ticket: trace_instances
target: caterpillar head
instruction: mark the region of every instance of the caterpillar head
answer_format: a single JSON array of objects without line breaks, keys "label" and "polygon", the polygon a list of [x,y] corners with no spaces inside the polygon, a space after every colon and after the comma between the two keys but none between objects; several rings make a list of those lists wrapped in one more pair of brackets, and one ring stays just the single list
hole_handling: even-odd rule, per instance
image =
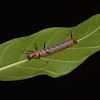
[{"label": "caterpillar head", "polygon": [[36,55],[34,51],[32,51],[27,57],[28,61],[29,60],[33,59]]}]

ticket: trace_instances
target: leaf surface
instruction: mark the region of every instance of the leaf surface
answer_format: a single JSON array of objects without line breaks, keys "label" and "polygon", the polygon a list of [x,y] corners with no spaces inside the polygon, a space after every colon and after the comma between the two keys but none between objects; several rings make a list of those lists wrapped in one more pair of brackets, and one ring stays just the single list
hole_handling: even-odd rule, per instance
[{"label": "leaf surface", "polygon": [[[91,55],[100,50],[100,14],[98,14],[94,16],[85,21],[78,25],[74,27],[69,28],[61,27],[56,27],[44,29],[32,35],[24,37],[13,39],[0,45],[0,80],[6,81],[19,80],[26,79],[39,75],[48,75],[54,78],[59,77],[63,75],[67,74],[73,70],[81,64]],[[48,47],[57,44],[66,40],[70,39],[71,35],[71,30],[72,32],[73,38],[77,39],[78,43],[68,48],[53,54],[45,57],[41,57],[40,59],[32,59],[32,60],[28,62],[26,61],[27,55],[22,53],[21,51],[26,50],[30,50],[35,51],[35,47],[34,43],[36,43],[38,48],[39,49],[43,49],[44,42],[46,43],[46,47]]]}]

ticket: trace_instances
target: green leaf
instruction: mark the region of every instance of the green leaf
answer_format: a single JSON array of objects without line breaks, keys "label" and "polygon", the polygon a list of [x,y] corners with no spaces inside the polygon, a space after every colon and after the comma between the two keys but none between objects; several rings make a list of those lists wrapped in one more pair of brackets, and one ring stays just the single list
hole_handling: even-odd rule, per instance
[{"label": "green leaf", "polygon": [[[63,75],[67,74],[73,70],[81,64],[91,55],[100,50],[100,14],[99,14],[92,17],[78,25],[74,27],[69,28],[61,27],[48,28],[38,32],[35,34],[28,36],[14,39],[4,43],[0,45],[0,80],[6,81],[19,80],[26,79],[39,75],[48,75],[54,78],[59,77]],[[22,54],[22,52],[20,51],[27,50],[31,50],[35,51],[34,44],[35,42],[37,45],[38,49],[43,49],[43,45],[45,41],[46,45],[46,47],[48,47],[59,43],[71,38],[71,32],[72,31],[73,38],[77,39],[78,43],[68,48],[53,54],[45,57],[41,57],[40,59],[32,59],[32,60],[28,62],[26,61],[27,55],[28,54]]]}]

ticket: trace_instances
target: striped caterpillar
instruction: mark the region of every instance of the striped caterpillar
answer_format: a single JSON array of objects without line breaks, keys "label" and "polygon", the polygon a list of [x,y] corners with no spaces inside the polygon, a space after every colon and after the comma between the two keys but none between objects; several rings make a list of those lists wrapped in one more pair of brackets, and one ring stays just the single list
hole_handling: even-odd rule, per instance
[{"label": "striped caterpillar", "polygon": [[71,39],[67,40],[63,42],[52,46],[47,48],[45,48],[45,41],[44,44],[44,48],[40,50],[38,50],[36,45],[34,42],[36,51],[29,51],[31,52],[27,57],[28,60],[30,60],[34,58],[38,58],[50,55],[64,49],[65,48],[67,48],[77,43],[77,40],[73,38],[72,37],[72,32],[71,35]]}]

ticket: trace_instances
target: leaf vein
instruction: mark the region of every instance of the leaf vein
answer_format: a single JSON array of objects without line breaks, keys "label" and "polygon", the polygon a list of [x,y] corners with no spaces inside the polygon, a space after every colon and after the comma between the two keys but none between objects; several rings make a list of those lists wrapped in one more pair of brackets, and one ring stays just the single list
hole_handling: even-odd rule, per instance
[{"label": "leaf vein", "polygon": [[78,41],[78,42],[91,35],[97,31],[100,27],[99,25],[99,27],[94,30],[94,31],[87,35],[83,37],[76,41]]},{"label": "leaf vein", "polygon": [[92,47],[84,47],[72,48],[67,48],[70,49],[83,49],[94,48],[99,48],[100,46],[94,46]]},{"label": "leaf vein", "polygon": [[15,42],[18,42],[17,41],[13,42],[10,43],[12,44],[10,44],[5,48],[0,57],[0,61],[1,63],[1,59],[2,59],[4,54],[7,50],[10,46],[11,47]]},{"label": "leaf vein", "polygon": [[42,58],[40,59],[46,60],[58,62],[67,62],[76,63],[81,61],[85,59],[86,58],[88,57],[86,56],[80,60],[76,61],[68,61],[56,60],[52,59]]}]

